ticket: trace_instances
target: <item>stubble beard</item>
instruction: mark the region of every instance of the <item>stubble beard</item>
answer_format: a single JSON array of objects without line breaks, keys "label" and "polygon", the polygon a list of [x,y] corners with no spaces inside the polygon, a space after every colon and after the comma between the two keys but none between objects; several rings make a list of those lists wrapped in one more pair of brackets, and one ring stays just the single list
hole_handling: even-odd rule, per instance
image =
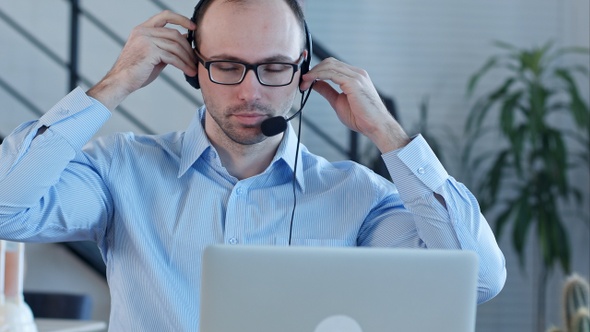
[{"label": "stubble beard", "polygon": [[288,113],[292,106],[296,95],[295,91],[289,97],[285,98],[283,103],[275,107],[268,104],[264,104],[258,101],[244,103],[240,105],[226,107],[223,111],[214,103],[207,103],[207,100],[204,100],[207,107],[207,112],[215,122],[219,131],[223,133],[219,139],[228,140],[228,143],[236,143],[242,145],[254,145],[265,141],[268,137],[263,134],[260,128],[260,123],[252,125],[245,125],[232,119],[232,115],[241,113],[254,112],[268,115],[268,117],[283,116]]},{"label": "stubble beard", "polygon": [[262,142],[268,138],[261,131],[260,124],[247,125],[239,123],[231,118],[236,114],[244,113],[253,111],[262,114],[266,114],[269,118],[274,116],[286,114],[290,107],[288,102],[281,106],[278,110],[273,109],[272,107],[258,102],[254,102],[226,108],[220,116],[217,112],[211,112],[209,113],[219,128],[230,141],[242,145],[254,145]]}]

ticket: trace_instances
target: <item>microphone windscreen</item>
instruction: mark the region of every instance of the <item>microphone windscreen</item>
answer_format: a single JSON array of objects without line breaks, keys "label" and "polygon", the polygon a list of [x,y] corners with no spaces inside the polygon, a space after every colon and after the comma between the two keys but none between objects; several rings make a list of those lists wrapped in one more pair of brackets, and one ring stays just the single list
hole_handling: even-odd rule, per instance
[{"label": "microphone windscreen", "polygon": [[285,131],[287,127],[287,121],[283,116],[274,117],[264,120],[261,124],[261,131],[265,136],[269,137],[274,136]]}]

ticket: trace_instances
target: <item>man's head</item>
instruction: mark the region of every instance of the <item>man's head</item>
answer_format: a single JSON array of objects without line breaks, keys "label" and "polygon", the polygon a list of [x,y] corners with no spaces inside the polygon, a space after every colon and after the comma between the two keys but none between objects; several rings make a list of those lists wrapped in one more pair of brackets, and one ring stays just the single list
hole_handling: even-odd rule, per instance
[{"label": "man's head", "polygon": [[[198,67],[199,82],[207,109],[206,130],[213,143],[219,143],[223,140],[244,145],[256,144],[267,139],[260,131],[260,123],[267,118],[286,114],[292,106],[298,87],[300,71],[295,71],[291,82],[279,87],[266,85],[262,77],[265,73],[258,69],[258,74],[248,68],[240,84],[226,85],[213,82],[209,79],[210,68],[205,68],[206,63],[219,60],[240,62],[249,66],[264,63],[278,63],[298,64],[307,56],[305,26],[300,8],[295,0],[205,0],[196,14],[196,38],[195,43],[200,63]],[[226,70],[225,66],[220,68],[221,71]]]},{"label": "man's head", "polygon": [[[206,11],[211,4],[216,1],[221,1],[229,3],[242,4],[247,4],[248,2],[252,2],[252,0],[201,0],[197,5],[194,12],[191,20],[194,22],[201,22]],[[306,35],[306,26],[304,14],[300,5],[297,0],[278,0],[280,1],[284,1],[291,10],[295,16],[300,27],[303,35],[303,41],[302,50],[305,46]],[[194,40],[189,40],[198,50],[201,41],[200,34],[200,30],[198,26],[194,33],[190,35]]]}]

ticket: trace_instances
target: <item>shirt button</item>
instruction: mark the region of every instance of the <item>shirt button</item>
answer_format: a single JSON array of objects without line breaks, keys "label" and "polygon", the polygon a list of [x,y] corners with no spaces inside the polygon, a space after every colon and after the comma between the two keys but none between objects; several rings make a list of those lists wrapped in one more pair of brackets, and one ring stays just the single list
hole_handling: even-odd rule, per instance
[{"label": "shirt button", "polygon": [[423,167],[419,167],[421,168],[418,168],[417,172],[420,174],[425,174],[425,169]]},{"label": "shirt button", "polygon": [[236,195],[241,195],[243,193],[243,189],[241,188],[237,188],[236,193],[238,194]]},{"label": "shirt button", "polygon": [[234,245],[238,243],[238,240],[235,238],[230,238],[229,241],[230,244]]},{"label": "shirt button", "polygon": [[61,115],[65,115],[69,114],[69,110],[62,108],[59,110],[59,112]]}]

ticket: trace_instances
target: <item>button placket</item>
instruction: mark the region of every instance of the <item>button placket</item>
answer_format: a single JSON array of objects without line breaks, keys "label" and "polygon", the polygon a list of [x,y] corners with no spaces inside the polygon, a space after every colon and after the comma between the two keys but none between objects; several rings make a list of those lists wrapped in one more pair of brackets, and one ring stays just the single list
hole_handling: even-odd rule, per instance
[{"label": "button placket", "polygon": [[240,237],[243,236],[243,224],[242,219],[245,214],[245,206],[244,201],[247,197],[247,189],[241,184],[239,183],[235,185],[228,201],[226,213],[226,221],[225,240],[227,244],[235,245],[240,243]]}]

